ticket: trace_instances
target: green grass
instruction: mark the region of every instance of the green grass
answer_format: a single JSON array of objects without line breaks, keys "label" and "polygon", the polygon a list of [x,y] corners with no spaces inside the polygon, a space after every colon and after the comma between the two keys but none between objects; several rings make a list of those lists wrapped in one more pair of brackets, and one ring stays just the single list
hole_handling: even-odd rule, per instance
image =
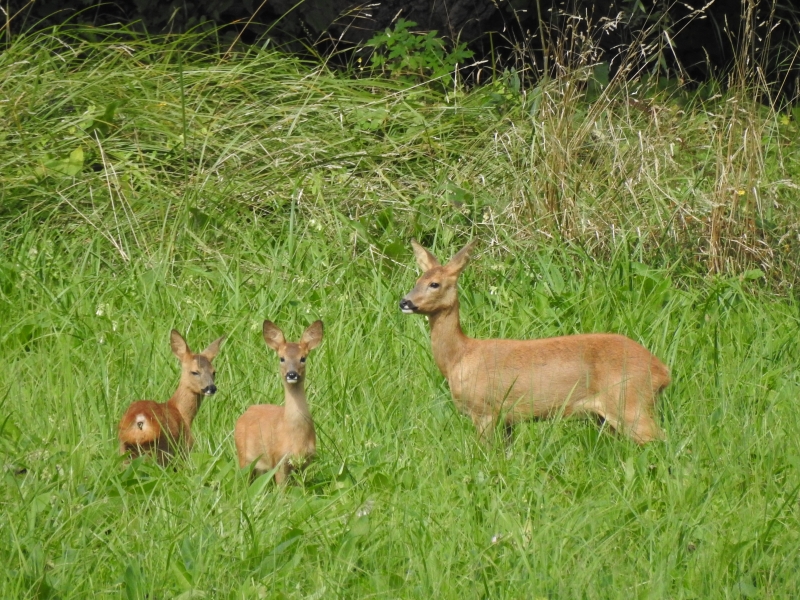
[{"label": "green grass", "polygon": [[[703,275],[704,258],[674,215],[702,221],[703,192],[712,198],[719,182],[697,178],[695,208],[679,200],[695,160],[706,166],[736,162],[718,146],[694,147],[685,162],[642,162],[641,177],[620,181],[628,134],[636,141],[636,115],[613,125],[620,138],[605,152],[584,146],[569,157],[571,173],[584,172],[570,237],[548,222],[537,173],[549,165],[529,137],[537,126],[520,106],[497,108],[483,90],[447,97],[378,80],[351,80],[257,49],[228,62],[191,50],[192,37],[161,45],[136,37],[83,42],[62,32],[58,37],[18,38],[0,58],[2,197],[0,231],[0,445],[3,466],[0,498],[0,597],[18,598],[329,598],[787,598],[799,595],[800,385],[800,310],[782,263],[755,263],[716,277]],[[431,356],[425,319],[401,314],[396,304],[417,276],[407,240],[415,234],[443,259],[474,235],[483,244],[462,278],[462,323],[471,336],[537,337],[593,331],[619,331],[641,342],[671,366],[673,381],[657,408],[669,440],[641,448],[587,420],[550,420],[521,425],[508,449],[482,447],[468,419],[457,414]],[[263,477],[250,486],[237,468],[231,433],[236,419],[250,403],[282,401],[275,357],[260,336],[262,320],[274,320],[292,339],[317,317],[325,321],[325,340],[308,361],[308,392],[318,432],[318,461],[297,484],[278,491]],[[205,402],[193,428],[197,443],[187,463],[164,470],[146,460],[125,465],[117,455],[115,424],[131,400],[167,399],[180,373],[167,341],[173,326],[198,350],[223,333],[229,336],[216,360],[219,393]],[[787,193],[795,156],[786,148],[757,175],[779,174],[758,193],[782,201],[769,205],[775,230],[792,231],[796,198]],[[701,140],[710,116],[669,103],[671,126],[687,140]],[[763,156],[770,157],[789,127],[765,115]],[[652,148],[662,142],[656,129],[646,129]]]}]

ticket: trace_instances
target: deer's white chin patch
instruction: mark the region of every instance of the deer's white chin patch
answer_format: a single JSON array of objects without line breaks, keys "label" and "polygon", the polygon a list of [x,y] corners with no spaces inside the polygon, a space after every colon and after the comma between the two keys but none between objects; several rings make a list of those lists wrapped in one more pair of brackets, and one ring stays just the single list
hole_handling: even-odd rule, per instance
[{"label": "deer's white chin patch", "polygon": [[413,314],[414,312],[413,310],[405,308],[404,307],[401,311],[406,314]]},{"label": "deer's white chin patch", "polygon": [[290,384],[295,384],[299,382],[299,379],[286,379],[286,382]]}]

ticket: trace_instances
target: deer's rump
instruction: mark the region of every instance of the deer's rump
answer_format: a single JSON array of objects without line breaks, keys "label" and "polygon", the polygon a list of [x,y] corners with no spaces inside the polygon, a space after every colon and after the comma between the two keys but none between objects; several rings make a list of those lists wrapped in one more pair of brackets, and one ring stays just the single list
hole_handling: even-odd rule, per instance
[{"label": "deer's rump", "polygon": [[156,445],[163,437],[170,441],[175,441],[181,438],[183,421],[178,410],[170,405],[148,400],[140,400],[131,404],[119,424],[118,433],[120,442],[130,447],[142,447]]}]

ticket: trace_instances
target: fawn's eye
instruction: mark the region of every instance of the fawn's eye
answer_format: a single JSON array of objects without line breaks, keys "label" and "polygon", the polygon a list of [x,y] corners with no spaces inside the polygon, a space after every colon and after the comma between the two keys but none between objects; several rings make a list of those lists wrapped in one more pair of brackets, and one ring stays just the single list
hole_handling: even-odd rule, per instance
[{"label": "fawn's eye", "polygon": [[441,285],[437,282],[431,282],[429,285],[430,288],[435,289],[439,288],[440,286]]},{"label": "fawn's eye", "polygon": [[305,363],[306,361],[306,357],[301,357],[300,361],[301,363]]},{"label": "fawn's eye", "polygon": [[285,362],[285,358],[284,357],[280,357],[280,361],[281,363]]},{"label": "fawn's eye", "polygon": [[199,376],[200,374],[200,372],[196,371],[192,371],[191,374],[195,376]]}]

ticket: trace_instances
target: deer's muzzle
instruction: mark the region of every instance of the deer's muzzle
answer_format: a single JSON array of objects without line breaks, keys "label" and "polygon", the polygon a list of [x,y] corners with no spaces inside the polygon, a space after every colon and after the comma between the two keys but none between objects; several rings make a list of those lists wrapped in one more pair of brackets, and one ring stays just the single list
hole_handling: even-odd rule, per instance
[{"label": "deer's muzzle", "polygon": [[416,312],[418,308],[412,301],[404,297],[399,304],[400,308],[403,313],[410,314]]}]

